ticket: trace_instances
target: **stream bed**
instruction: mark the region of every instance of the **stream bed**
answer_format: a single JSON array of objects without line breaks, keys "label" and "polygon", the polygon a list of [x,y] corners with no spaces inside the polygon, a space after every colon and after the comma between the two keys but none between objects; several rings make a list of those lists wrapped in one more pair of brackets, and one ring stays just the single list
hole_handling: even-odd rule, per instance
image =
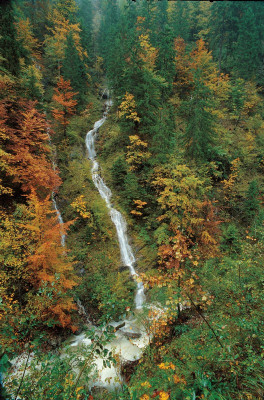
[{"label": "stream bed", "polygon": [[[135,296],[135,310],[141,310],[145,301],[144,286],[135,269],[136,260],[128,239],[126,222],[121,213],[112,206],[111,201],[112,194],[110,188],[108,188],[100,174],[100,166],[96,158],[95,142],[99,129],[105,123],[109,111],[112,105],[112,102],[108,94],[105,106],[105,110],[101,119],[95,122],[94,127],[87,133],[85,141],[88,157],[91,161],[91,166],[92,180],[100,195],[104,200],[108,208],[110,217],[116,228],[119,245],[122,264],[128,268],[132,277],[135,281],[137,286]],[[148,345],[150,338],[143,326],[134,318],[122,321],[124,326],[115,333],[115,338],[105,346],[106,348],[118,357],[121,362],[133,361],[141,358],[144,348]],[[94,361],[97,368],[98,377],[93,383],[94,386],[106,387],[111,388],[118,387],[122,382],[122,378],[120,374],[120,366],[103,367],[103,359],[99,356]],[[84,333],[73,338],[71,346],[77,346],[82,344],[91,345],[91,341],[85,338]],[[114,328],[120,324],[120,321],[110,323]],[[136,338],[131,337],[136,336]]]},{"label": "stream bed", "polygon": [[[149,344],[151,340],[151,335],[148,328],[151,323],[151,318],[143,319],[143,306],[149,309],[154,309],[156,313],[154,318],[156,319],[165,311],[156,306],[145,304],[145,299],[144,286],[135,268],[136,261],[127,233],[127,225],[125,219],[120,212],[113,207],[111,201],[112,194],[110,188],[108,188],[100,174],[100,167],[96,157],[95,142],[99,129],[105,122],[112,103],[108,93],[105,105],[105,110],[101,119],[95,122],[94,126],[87,134],[85,140],[88,158],[91,160],[91,168],[92,180],[100,195],[104,200],[108,208],[110,217],[116,228],[122,264],[128,268],[132,278],[136,281],[135,304],[134,314],[122,321],[112,321],[109,323],[115,330],[114,338],[104,345],[104,348],[108,350],[118,361],[118,363],[105,366],[105,356],[94,354],[90,362],[93,366],[92,373],[87,376],[87,384],[90,388],[95,387],[102,387],[111,390],[118,389],[123,384],[123,378],[121,374],[121,365],[130,362],[138,360],[142,357],[144,350]],[[86,332],[77,335],[73,335],[65,342],[65,349],[70,346],[71,350],[83,354],[82,359],[85,360],[86,356],[93,347],[93,341],[87,337]],[[12,360],[13,370],[8,380],[16,375],[17,379],[22,373],[25,363],[26,353],[24,353]],[[56,201],[55,193],[52,193],[52,201],[57,214],[59,223],[63,225],[63,219]],[[87,320],[87,329],[91,328],[96,331],[100,336],[101,330],[91,324],[86,314]],[[66,237],[63,231],[61,233],[61,243],[64,248],[66,245]],[[62,348],[61,357],[65,357],[67,351]],[[77,300],[78,307],[83,309],[82,304]],[[34,360],[34,354],[30,354],[30,359]],[[86,381],[86,377],[82,376],[82,380]],[[53,160],[53,168],[55,169],[55,163]],[[81,312],[85,315],[85,309]]]}]

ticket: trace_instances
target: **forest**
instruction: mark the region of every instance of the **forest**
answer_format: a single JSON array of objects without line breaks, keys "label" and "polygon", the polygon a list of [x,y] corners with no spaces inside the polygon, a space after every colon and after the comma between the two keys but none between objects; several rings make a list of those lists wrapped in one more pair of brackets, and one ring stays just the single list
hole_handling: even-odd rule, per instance
[{"label": "forest", "polygon": [[1,0],[0,5],[0,340],[0,400],[260,400],[264,398],[264,295],[263,291],[264,209],[264,3],[255,1],[117,0]]}]

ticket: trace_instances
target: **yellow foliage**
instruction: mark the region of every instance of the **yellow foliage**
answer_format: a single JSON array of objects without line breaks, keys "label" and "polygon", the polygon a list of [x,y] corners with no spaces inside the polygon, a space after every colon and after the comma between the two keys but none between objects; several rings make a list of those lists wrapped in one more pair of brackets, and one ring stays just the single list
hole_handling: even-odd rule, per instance
[{"label": "yellow foliage", "polygon": [[207,192],[208,188],[204,185],[204,181],[199,178],[185,165],[178,165],[173,168],[160,167],[155,169],[154,173],[155,179],[153,180],[153,184],[159,194],[158,201],[165,212],[164,218],[169,218],[172,224],[178,227],[180,225],[189,232],[193,232],[194,228],[199,225],[202,221],[198,213],[202,205],[202,201],[199,197]]},{"label": "yellow foliage", "polygon": [[231,169],[231,173],[228,179],[222,181],[224,190],[226,192],[230,191],[234,185],[234,183],[235,183],[239,173],[239,168],[241,164],[241,162],[239,158],[235,158],[231,163],[232,164]]},{"label": "yellow foliage", "polygon": [[141,140],[138,135],[131,135],[133,136],[129,136],[130,144],[131,145],[127,146],[128,151],[126,156],[126,160],[127,162],[130,166],[130,170],[136,170],[140,168],[143,163],[147,161],[150,157],[151,156],[150,152],[146,151],[147,146],[148,148],[148,143]]},{"label": "yellow foliage", "polygon": [[135,207],[136,205],[136,210],[132,210],[130,213],[136,216],[140,216],[143,215],[141,211],[139,211],[139,209],[143,209],[143,207],[148,203],[140,200],[133,200]]},{"label": "yellow foliage", "polygon": [[[104,73],[103,72],[103,61],[104,61],[102,57],[98,56],[96,56],[95,69],[98,74]],[[88,55],[87,56],[88,58]]]},{"label": "yellow foliage", "polygon": [[145,20],[145,17],[143,17],[139,16],[138,18],[137,16],[137,28],[136,28],[139,33],[139,44],[141,48],[141,50],[139,54],[140,59],[143,61],[144,65],[145,68],[151,71],[153,71],[155,67],[156,57],[157,59],[158,50],[151,45],[149,35],[149,30],[146,30],[143,24],[144,24]]},{"label": "yellow foliage", "polygon": [[142,216],[143,214],[139,211],[135,210],[131,210],[130,213],[136,216]]},{"label": "yellow foliage", "polygon": [[159,394],[159,399],[162,400],[167,400],[171,397],[170,396],[167,392],[161,391]]},{"label": "yellow foliage", "polygon": [[20,60],[21,66],[21,81],[23,86],[28,87],[34,82],[34,86],[38,89],[39,92],[42,96],[44,93],[44,88],[42,83],[43,77],[43,76],[40,69],[35,65],[26,65],[23,59]]},{"label": "yellow foliage", "polygon": [[17,23],[15,24],[16,26],[17,35],[18,39],[22,44],[24,48],[31,56],[31,57],[35,58],[39,60],[41,57],[39,47],[40,49],[40,45],[37,40],[34,36],[31,24],[29,18],[25,18],[27,19],[19,19]]},{"label": "yellow foliage", "polygon": [[145,394],[139,398],[141,399],[139,400],[148,400],[151,398],[146,394]]},{"label": "yellow foliage", "polygon": [[158,50],[151,45],[150,42],[149,35],[147,34],[141,34],[139,37],[140,48],[141,47],[143,51],[140,53],[140,57],[144,63],[146,68],[152,71],[153,71],[155,67],[155,63],[158,52]]},{"label": "yellow foliage", "polygon": [[150,388],[151,386],[151,384],[147,381],[143,382],[141,384],[142,387],[145,387]]},{"label": "yellow foliage", "polygon": [[183,378],[182,378],[175,374],[174,376],[173,374],[173,379],[175,384],[180,384],[178,383],[186,384],[186,380]]},{"label": "yellow foliage", "polygon": [[89,219],[91,218],[91,214],[90,211],[87,210],[87,205],[84,199],[84,195],[81,195],[75,199],[71,204],[72,207],[85,219]]},{"label": "yellow foliage", "polygon": [[71,32],[77,50],[81,59],[83,60],[84,54],[81,43],[80,34],[81,31],[79,23],[73,24],[55,9],[51,17],[51,21],[53,22],[53,27],[48,28],[49,34],[45,38],[44,43],[46,47],[46,54],[51,57],[57,62],[61,62],[64,58],[65,52],[66,47],[67,35]]},{"label": "yellow foliage", "polygon": [[129,119],[135,122],[140,122],[140,119],[136,111],[136,103],[134,99],[134,95],[127,92],[125,93],[124,99],[118,108],[119,112],[118,111],[119,118],[123,116],[125,116],[126,119]]},{"label": "yellow foliage", "polygon": [[158,365],[159,368],[165,370],[166,370],[170,369],[175,370],[175,366],[174,364],[170,362],[171,363],[162,363]]}]

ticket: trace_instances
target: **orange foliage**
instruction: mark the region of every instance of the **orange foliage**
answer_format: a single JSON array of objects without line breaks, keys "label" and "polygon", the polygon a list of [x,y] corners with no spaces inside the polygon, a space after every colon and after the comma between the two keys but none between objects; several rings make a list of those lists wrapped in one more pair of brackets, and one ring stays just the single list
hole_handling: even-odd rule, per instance
[{"label": "orange foliage", "polygon": [[197,233],[198,240],[199,246],[199,250],[205,258],[214,257],[218,255],[219,251],[218,242],[216,238],[220,235],[219,225],[222,221],[218,220],[216,217],[215,207],[211,201],[205,198],[201,206],[201,212],[203,216],[203,220],[200,226],[198,226]]},{"label": "orange foliage", "polygon": [[134,204],[136,208],[136,210],[132,210],[130,213],[136,216],[141,216],[144,214],[139,210],[142,210],[143,209],[146,204],[147,206],[147,202],[146,202],[139,200],[133,200]]},{"label": "orange foliage", "polygon": [[186,45],[184,39],[179,37],[175,39],[174,46],[176,53],[175,61],[176,69],[176,75],[174,85],[175,89],[181,93],[179,94],[184,94],[188,93],[191,89],[193,84],[193,77],[190,68],[189,61],[189,57],[186,53]]},{"label": "orange foliage", "polygon": [[[34,315],[38,321],[48,322],[52,319],[57,325],[74,329],[71,317],[72,311],[76,309],[73,299],[70,294],[70,290],[77,284],[77,279],[74,273],[73,264],[67,255],[67,250],[61,245],[61,233],[65,232],[71,222],[63,225],[59,225],[56,213],[49,198],[42,200],[38,198],[34,189],[29,196],[29,205],[20,205],[19,210],[19,219],[15,216],[8,216],[1,212],[0,235],[0,261],[1,265],[0,276],[0,284],[1,298],[6,299],[9,310],[9,324],[14,323],[15,330],[18,313]],[[5,317],[4,309],[1,317]]]},{"label": "orange foliage", "polygon": [[[5,175],[9,175],[11,174],[11,170],[10,163],[11,156],[6,150],[6,143],[9,137],[9,135],[11,131],[6,122],[8,118],[6,107],[4,103],[5,102],[0,102],[0,168],[1,174]],[[1,183],[3,181],[0,177],[0,194],[7,194],[12,195],[12,189]]]},{"label": "orange foliage", "polygon": [[191,253],[189,247],[191,243],[190,238],[189,240],[178,230],[173,238],[170,238],[170,243],[165,245],[161,245],[159,248],[158,255],[160,258],[159,264],[166,268],[166,270],[175,270],[179,271],[180,268],[186,259],[190,257]]},{"label": "orange foliage", "polygon": [[228,76],[222,73],[219,75],[218,69],[216,64],[217,63],[213,62],[212,52],[207,49],[204,41],[201,37],[196,43],[195,49],[191,52],[190,57],[190,68],[193,70],[199,69],[203,72],[203,76],[206,87],[207,85],[220,99],[227,99],[229,91],[229,80]]},{"label": "orange foliage", "polygon": [[185,95],[194,89],[194,79],[193,74],[195,70],[199,69],[202,73],[202,77],[206,86],[207,86],[218,96],[219,100],[226,100],[230,89],[228,76],[222,73],[220,75],[216,63],[213,62],[212,52],[207,49],[204,41],[201,37],[196,43],[196,46],[190,54],[186,54],[186,45],[183,38],[179,37],[175,39],[175,47],[176,55],[175,59],[176,71],[174,86],[180,95]]},{"label": "orange foliage", "polygon": [[[2,139],[6,139],[6,152],[3,156],[3,162],[6,169],[6,173],[12,177],[14,183],[20,183],[22,191],[28,191],[33,187],[40,193],[46,193],[58,186],[61,181],[57,174],[53,169],[50,162],[47,157],[50,153],[49,139],[47,133],[48,126],[44,115],[39,113],[35,107],[36,103],[31,101],[26,103],[26,100],[20,100],[17,104],[13,104],[12,113],[6,113],[6,109],[10,107],[3,100],[0,107],[1,117],[1,127]],[[4,137],[8,131],[8,138]]]},{"label": "orange foliage", "polygon": [[64,233],[72,222],[61,225],[58,221],[56,211],[53,210],[52,204],[48,196],[44,201],[40,201],[33,190],[29,196],[29,204],[28,217],[30,222],[26,224],[21,224],[22,228],[30,232],[35,244],[34,250],[27,258],[28,270],[31,275],[31,284],[36,288],[40,288],[46,283],[53,286],[53,294],[55,301],[53,301],[45,307],[41,314],[41,318],[45,320],[53,316],[63,327],[71,325],[71,321],[70,312],[76,308],[71,297],[67,294],[68,290],[73,288],[77,284],[72,263],[67,258],[66,251],[61,244],[61,234]]},{"label": "orange foliage", "polygon": [[32,237],[36,242],[36,246],[33,254],[28,257],[28,268],[35,272],[33,277],[35,287],[39,287],[43,282],[53,282],[55,279],[55,274],[60,274],[60,280],[64,289],[71,289],[76,283],[70,278],[72,274],[72,264],[66,261],[65,254],[65,250],[61,244],[61,233],[65,233],[66,228],[71,224],[69,223],[62,225],[58,222],[56,211],[52,210],[52,205],[48,196],[41,202],[36,195],[35,189],[31,193],[29,196],[29,216],[31,220],[31,223],[20,225],[31,231]]},{"label": "orange foliage", "polygon": [[57,104],[57,108],[53,108],[53,115],[56,120],[63,126],[64,132],[64,136],[66,133],[66,127],[69,123],[69,117],[75,113],[75,107],[77,104],[77,100],[73,99],[73,98],[77,93],[72,92],[71,84],[69,80],[67,81],[61,76],[59,80],[55,89],[55,92],[53,96],[53,101]]}]

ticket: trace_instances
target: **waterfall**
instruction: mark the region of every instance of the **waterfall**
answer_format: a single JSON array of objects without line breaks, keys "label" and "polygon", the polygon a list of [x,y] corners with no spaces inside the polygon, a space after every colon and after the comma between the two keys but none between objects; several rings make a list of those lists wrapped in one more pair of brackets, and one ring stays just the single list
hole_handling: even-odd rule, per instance
[{"label": "waterfall", "polygon": [[140,279],[135,269],[135,265],[136,261],[131,247],[128,240],[126,222],[121,213],[112,206],[111,201],[112,193],[103,180],[99,173],[99,164],[96,159],[95,143],[95,139],[99,129],[103,125],[107,118],[108,113],[113,102],[108,98],[106,102],[106,109],[101,119],[95,122],[93,129],[87,133],[85,142],[88,154],[88,158],[92,161],[92,166],[91,170],[92,174],[92,179],[101,196],[104,200],[109,210],[110,217],[116,228],[120,251],[121,259],[124,265],[128,267],[131,275],[137,283],[137,289],[135,297],[135,303],[136,309],[141,309],[145,300],[144,288],[143,283]]},{"label": "waterfall", "polygon": [[[62,226],[64,223],[62,216],[59,209],[57,205],[56,199],[56,195],[54,191],[52,191],[51,197],[54,208],[57,214],[57,217],[60,225]],[[66,235],[61,231],[61,244],[64,248],[65,246]],[[52,166],[54,171],[56,171],[55,155],[53,153]],[[52,147],[51,138],[49,132],[49,127],[47,130],[47,134],[49,138],[50,147],[51,145]]]},{"label": "waterfall", "polygon": [[[112,195],[111,191],[104,182],[99,173],[100,168],[96,159],[95,144],[95,139],[99,129],[105,121],[112,103],[109,98],[106,102],[106,109],[101,120],[95,122],[93,129],[86,134],[86,146],[88,153],[88,157],[92,163],[91,169],[93,181],[101,196],[104,200],[109,210],[109,214],[116,228],[120,250],[120,254],[123,264],[128,267],[131,275],[137,283],[137,290],[135,296],[135,303],[136,309],[141,309],[145,301],[144,286],[135,269],[136,260],[128,239],[126,221],[120,212],[112,207],[111,200]],[[112,321],[108,324],[116,328],[115,337],[108,343],[104,347],[118,356],[121,362],[133,361],[141,358],[145,348],[149,345],[152,335],[141,322],[132,317],[121,322]],[[104,387],[110,390],[120,388],[123,381],[120,371],[119,366],[112,365],[109,367],[104,365],[104,355],[95,355],[93,361],[93,365],[98,374],[97,378],[91,377],[90,387]],[[88,347],[92,345],[91,339],[87,338],[84,332],[76,336],[74,334],[70,341],[71,347],[84,345]],[[24,366],[24,359],[27,353],[23,353],[21,361],[16,357],[11,363],[17,367],[7,379],[12,379],[18,370],[22,370]],[[53,205],[57,213],[59,223],[63,225],[63,220],[56,202],[56,196],[53,191],[52,196]],[[92,325],[81,302],[77,298],[77,304],[80,314],[86,317],[86,321],[88,325]],[[61,243],[64,248],[66,236],[61,230]],[[53,168],[56,169],[55,161],[53,159]],[[156,308],[152,305],[147,305],[148,308]],[[163,310],[157,308],[161,315]],[[29,365],[35,354],[32,354]],[[155,319],[160,316],[156,315]],[[64,356],[62,351],[62,357]]]}]

